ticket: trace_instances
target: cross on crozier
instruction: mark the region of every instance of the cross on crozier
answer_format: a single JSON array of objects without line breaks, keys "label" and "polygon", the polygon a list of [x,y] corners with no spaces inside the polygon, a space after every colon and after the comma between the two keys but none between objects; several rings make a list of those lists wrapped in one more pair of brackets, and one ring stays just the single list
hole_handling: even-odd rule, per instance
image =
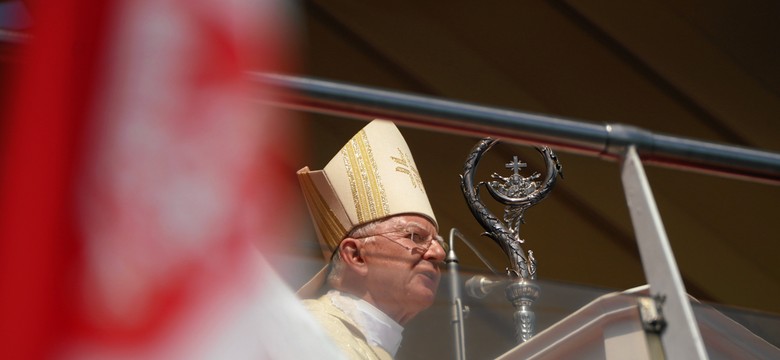
[{"label": "cross on crozier", "polygon": [[518,156],[513,156],[513,161],[504,165],[508,169],[512,169],[514,174],[515,175],[519,175],[520,168],[524,168],[527,167],[527,163],[523,163],[522,161],[518,160]]}]

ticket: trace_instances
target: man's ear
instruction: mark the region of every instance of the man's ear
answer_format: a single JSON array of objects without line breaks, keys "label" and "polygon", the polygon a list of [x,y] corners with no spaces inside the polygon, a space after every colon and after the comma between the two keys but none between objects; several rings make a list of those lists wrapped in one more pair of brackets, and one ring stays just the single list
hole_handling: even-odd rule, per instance
[{"label": "man's ear", "polygon": [[347,238],[341,241],[339,248],[341,260],[353,271],[359,274],[363,275],[367,272],[367,268],[365,260],[363,256],[362,248],[364,243],[358,240],[350,238]]}]

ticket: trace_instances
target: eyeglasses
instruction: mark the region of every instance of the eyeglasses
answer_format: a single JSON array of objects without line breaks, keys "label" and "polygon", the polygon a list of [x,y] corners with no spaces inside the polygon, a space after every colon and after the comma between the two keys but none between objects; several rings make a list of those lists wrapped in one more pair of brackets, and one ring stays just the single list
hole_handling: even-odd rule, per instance
[{"label": "eyeglasses", "polygon": [[[417,233],[412,229],[404,229],[400,230],[395,230],[382,233],[372,234],[362,238],[367,238],[375,236],[380,236],[396,244],[413,253],[425,254],[436,240],[443,249],[447,254],[449,246],[439,235],[430,235],[425,237]],[[389,234],[399,234],[402,239],[403,238],[410,239],[415,245],[414,247],[410,247],[397,240],[399,236],[393,237],[387,235]]]}]

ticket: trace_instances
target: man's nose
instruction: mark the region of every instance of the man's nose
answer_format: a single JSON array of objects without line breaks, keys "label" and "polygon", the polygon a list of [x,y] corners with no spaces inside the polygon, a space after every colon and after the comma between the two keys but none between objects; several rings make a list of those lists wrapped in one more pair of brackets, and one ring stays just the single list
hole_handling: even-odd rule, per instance
[{"label": "man's nose", "polygon": [[431,245],[428,249],[423,255],[424,259],[432,262],[439,263],[443,262],[445,258],[446,254],[444,249],[442,245],[437,241],[433,241]]}]

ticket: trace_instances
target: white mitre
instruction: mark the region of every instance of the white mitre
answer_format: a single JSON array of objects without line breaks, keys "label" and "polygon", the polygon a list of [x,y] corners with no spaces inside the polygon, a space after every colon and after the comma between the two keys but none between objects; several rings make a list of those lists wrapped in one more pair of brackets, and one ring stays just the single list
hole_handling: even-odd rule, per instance
[{"label": "white mitre", "polygon": [[[330,161],[323,170],[312,171],[305,167],[297,172],[304,196],[314,223],[324,258],[329,261],[333,252],[349,232],[356,226],[387,217],[402,214],[416,214],[426,217],[438,228],[437,223],[410,150],[399,130],[391,121],[374,120],[357,133]],[[297,292],[302,298],[311,296],[324,284],[325,273],[324,269]]]}]

